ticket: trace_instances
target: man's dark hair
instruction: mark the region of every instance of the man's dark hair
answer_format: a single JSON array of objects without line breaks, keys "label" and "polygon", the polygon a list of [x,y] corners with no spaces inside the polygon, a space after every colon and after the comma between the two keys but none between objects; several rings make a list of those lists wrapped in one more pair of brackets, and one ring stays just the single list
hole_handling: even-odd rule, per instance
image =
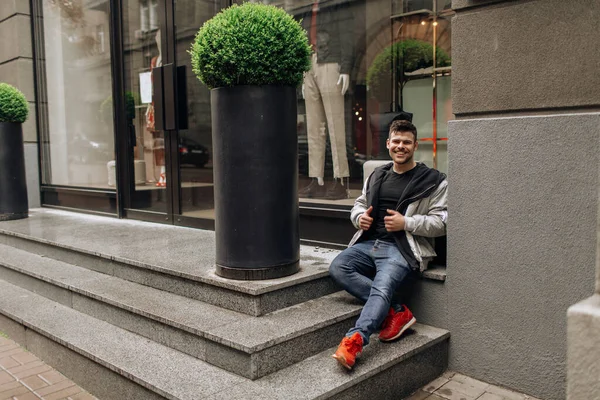
[{"label": "man's dark hair", "polygon": [[391,137],[393,133],[406,132],[410,132],[414,135],[414,139],[417,140],[417,128],[410,122],[406,120],[395,120],[391,123],[389,133],[389,137]]}]

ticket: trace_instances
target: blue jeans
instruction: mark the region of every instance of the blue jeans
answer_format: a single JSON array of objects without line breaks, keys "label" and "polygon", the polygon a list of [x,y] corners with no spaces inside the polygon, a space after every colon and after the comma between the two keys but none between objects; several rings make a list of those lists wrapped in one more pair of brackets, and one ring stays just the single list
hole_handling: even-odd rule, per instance
[{"label": "blue jeans", "polygon": [[368,240],[356,244],[342,251],[331,263],[329,271],[335,282],[351,294],[365,303],[360,315],[354,327],[348,331],[347,337],[359,331],[363,339],[363,344],[368,344],[370,335],[378,329],[387,315],[390,305],[397,309],[398,305],[394,298],[395,291],[405,279],[413,271],[394,243],[377,240]]}]

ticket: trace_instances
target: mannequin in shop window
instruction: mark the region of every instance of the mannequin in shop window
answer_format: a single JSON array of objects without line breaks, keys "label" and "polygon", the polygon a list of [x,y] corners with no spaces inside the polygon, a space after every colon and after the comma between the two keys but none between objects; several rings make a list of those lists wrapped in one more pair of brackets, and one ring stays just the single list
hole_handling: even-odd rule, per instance
[{"label": "mannequin in shop window", "polygon": [[[313,53],[311,59],[312,63],[311,68],[305,75],[302,91],[306,107],[309,171],[310,183],[299,191],[299,197],[332,199],[331,200],[347,198],[349,171],[346,143],[345,110],[344,98],[349,86],[353,44],[352,19],[348,5],[340,1],[328,0],[312,1],[309,9],[299,15],[306,30]],[[327,133],[330,140],[333,165],[333,182],[325,185],[325,156]]]},{"label": "mannequin in shop window", "polygon": [[[152,165],[152,174],[148,176],[156,176],[156,169],[159,168],[158,179],[156,183],[156,187],[166,187],[165,149],[164,144],[164,140],[161,136],[161,132],[155,129],[155,112],[153,103],[150,103],[146,112],[146,125],[147,131],[151,133],[152,137],[145,143],[145,151],[152,152],[153,162],[146,164],[148,165]],[[151,73],[153,69],[162,65],[162,59],[160,30],[157,30],[155,38],[158,51],[158,55],[152,58],[150,67]]]}]

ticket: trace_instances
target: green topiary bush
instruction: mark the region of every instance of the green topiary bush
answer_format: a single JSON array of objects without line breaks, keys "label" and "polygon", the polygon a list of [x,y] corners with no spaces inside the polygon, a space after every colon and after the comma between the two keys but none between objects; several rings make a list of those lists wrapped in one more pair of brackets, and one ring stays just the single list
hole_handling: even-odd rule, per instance
[{"label": "green topiary bush", "polygon": [[[397,72],[396,81],[402,86],[404,85],[406,78],[404,74],[408,72],[412,72],[418,69],[431,67],[433,64],[433,45],[423,41],[412,39],[397,42],[385,48],[374,60],[367,72],[367,83],[369,90],[374,97],[380,97],[384,96],[380,91],[391,91],[390,86],[392,74],[391,70],[393,54],[396,58]],[[450,58],[446,52],[438,47],[437,49],[436,60],[437,67],[449,66],[451,62]],[[403,68],[400,68],[401,62],[403,63]]]},{"label": "green topiary bush", "polygon": [[210,88],[244,85],[286,85],[297,86],[302,83],[304,73],[310,69],[310,49],[306,35],[301,25],[282,9],[262,4],[245,3],[240,6],[234,5],[224,10],[205,23],[198,32],[190,50],[193,70],[201,81]]},{"label": "green topiary bush", "polygon": [[23,93],[13,86],[6,83],[0,83],[0,122],[22,123],[26,121],[29,111],[29,105]]}]

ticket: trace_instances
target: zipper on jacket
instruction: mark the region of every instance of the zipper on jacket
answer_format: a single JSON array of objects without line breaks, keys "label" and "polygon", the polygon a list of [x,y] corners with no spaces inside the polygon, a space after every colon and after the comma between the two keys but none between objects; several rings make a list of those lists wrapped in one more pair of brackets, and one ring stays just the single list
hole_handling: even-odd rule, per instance
[{"label": "zipper on jacket", "polygon": [[436,184],[433,185],[427,188],[418,194],[408,199],[403,200],[398,206],[396,209],[396,211],[398,211],[402,208],[402,204],[407,201],[410,201],[418,199],[419,197],[420,196],[428,191],[433,188],[435,188]]}]

